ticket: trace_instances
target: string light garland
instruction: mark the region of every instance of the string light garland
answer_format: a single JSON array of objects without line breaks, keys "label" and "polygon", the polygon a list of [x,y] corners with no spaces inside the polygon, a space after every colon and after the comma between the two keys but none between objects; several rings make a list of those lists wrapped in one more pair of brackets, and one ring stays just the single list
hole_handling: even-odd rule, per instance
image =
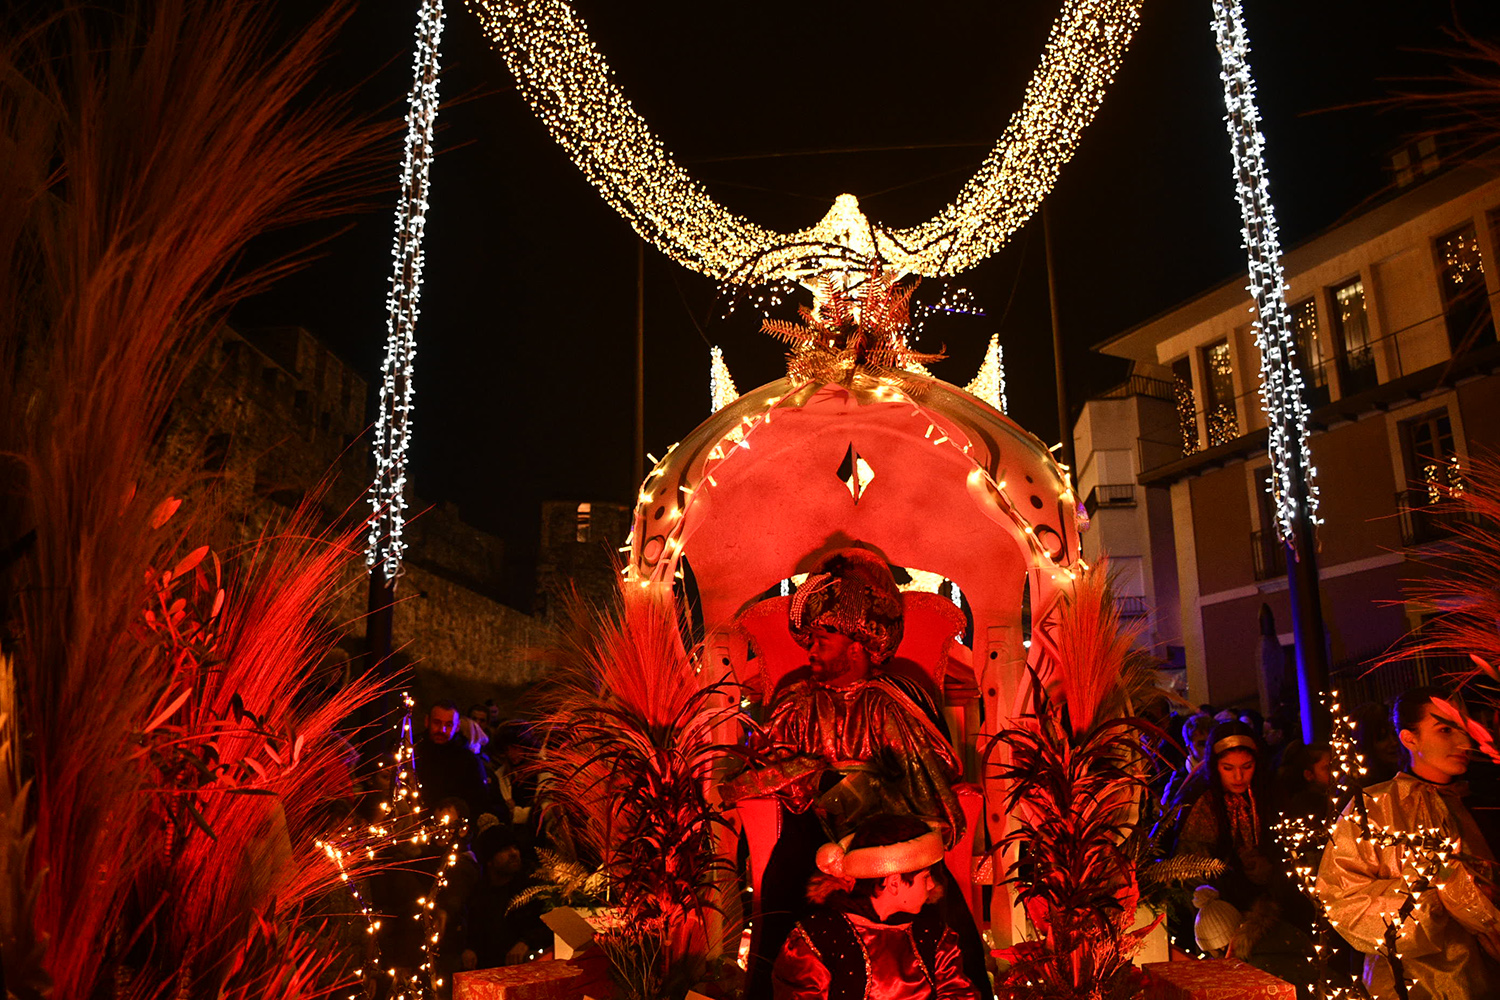
[{"label": "string light garland", "polygon": [[[1330,985],[1327,961],[1332,952],[1328,942],[1337,925],[1328,918],[1326,904],[1316,890],[1318,870],[1327,846],[1340,822],[1353,823],[1356,840],[1378,849],[1396,848],[1403,852],[1398,892],[1406,897],[1388,920],[1381,951],[1398,979],[1403,974],[1398,944],[1410,921],[1422,918],[1422,895],[1441,887],[1441,872],[1454,862],[1473,863],[1478,860],[1460,851],[1461,844],[1437,828],[1399,829],[1371,821],[1361,780],[1368,774],[1363,756],[1359,754],[1352,724],[1342,712],[1335,690],[1331,706],[1331,780],[1327,807],[1322,817],[1286,816],[1271,826],[1272,835],[1291,866],[1293,881],[1314,907],[1314,953],[1309,959],[1319,997],[1366,997],[1363,987],[1353,983]],[[1335,813],[1335,803],[1352,802],[1344,817]]]},{"label": "string light garland", "polygon": [[[784,395],[765,398],[758,412],[746,414],[706,453],[694,486],[678,485],[676,497],[667,498],[662,482],[678,444],[674,443],[660,459],[655,459],[637,494],[638,509],[665,501],[659,531],[649,539],[639,537],[633,525],[621,551],[629,553],[629,562],[620,570],[627,584],[645,589],[669,585],[682,576],[677,557],[686,543],[687,513],[719,487],[717,476],[738,453],[750,450],[754,433],[772,423],[778,410],[801,397],[818,384],[815,380],[793,384]],[[928,445],[960,452],[971,464],[965,483],[976,499],[985,496],[1016,527],[1019,538],[1055,583],[1062,577],[1076,581],[1078,572],[1090,568],[1080,554],[1067,559],[1063,550],[1053,551],[1039,535],[1055,535],[1050,528],[1033,525],[1022,505],[1011,498],[1004,472],[993,473],[974,456],[975,446],[956,429],[944,430],[945,418],[923,406],[893,382],[884,382],[876,391],[879,401],[910,406],[909,417],[927,425],[920,439]],[[1058,499],[1069,508],[1077,504],[1068,468],[1056,465],[1063,485]]]},{"label": "string light garland", "polygon": [[374,455],[376,474],[369,496],[373,511],[367,540],[366,565],[378,570],[389,583],[399,575],[405,545],[403,534],[406,506],[407,452],[410,444],[413,403],[413,366],[416,349],[414,333],[418,318],[424,259],[422,245],[428,208],[429,170],[433,154],[433,129],[438,110],[439,49],[445,16],[441,0],[423,0],[419,9],[414,59],[414,77],[408,100],[407,129],[399,198],[395,215],[394,266],[387,301],[387,343],[375,430]]},{"label": "string light garland", "polygon": [[[365,920],[367,933],[374,939],[383,924],[351,876],[347,859],[358,853],[373,861],[379,850],[394,850],[405,844],[418,849],[431,846],[441,837],[443,844],[443,860],[434,876],[432,890],[416,900],[416,911],[410,915],[423,924],[421,943],[422,959],[416,971],[404,976],[394,966],[384,969],[384,978],[390,979],[390,1000],[428,1000],[441,995],[444,984],[433,963],[433,948],[439,941],[435,911],[437,895],[448,886],[448,872],[458,861],[457,846],[467,827],[463,820],[453,824],[446,812],[435,816],[423,808],[419,781],[416,776],[412,720],[414,702],[407,691],[402,693],[405,714],[397,725],[399,736],[394,763],[391,799],[379,803],[379,817],[361,830],[354,825],[345,828],[336,841],[319,841],[315,844],[339,870],[340,877]],[[372,948],[372,954],[358,976],[367,985],[381,976],[378,948]],[[352,993],[348,1000],[360,1000]]]},{"label": "string light garland", "polygon": [[830,270],[863,269],[877,256],[899,274],[950,275],[966,270],[998,250],[1035,210],[1076,148],[1082,131],[1094,117],[1139,22],[1140,0],[1064,0],[1020,107],[976,173],[948,206],[922,225],[897,231],[866,220],[853,195],[841,195],[820,223],[795,233],[778,233],[752,223],[718,203],[675,160],[621,91],[582,21],[563,0],[465,0],[512,72],[524,97],[587,178],[641,236],[684,265],[718,279],[758,284],[785,278],[801,279]]},{"label": "string light garland", "polygon": [[724,359],[722,349],[714,345],[711,349],[710,387],[711,412],[716,412],[738,398],[740,394]]},{"label": "string light garland", "polygon": [[1242,217],[1242,240],[1248,256],[1249,290],[1257,305],[1253,330],[1261,357],[1260,394],[1268,425],[1272,475],[1270,489],[1275,503],[1278,535],[1286,543],[1295,547],[1296,523],[1304,514],[1311,524],[1317,525],[1318,491],[1308,441],[1308,410],[1297,360],[1295,330],[1286,300],[1279,232],[1270,196],[1255,86],[1248,61],[1249,47],[1240,0],[1214,0],[1213,27],[1221,61],[1227,113],[1225,119],[1234,159],[1234,180]]}]

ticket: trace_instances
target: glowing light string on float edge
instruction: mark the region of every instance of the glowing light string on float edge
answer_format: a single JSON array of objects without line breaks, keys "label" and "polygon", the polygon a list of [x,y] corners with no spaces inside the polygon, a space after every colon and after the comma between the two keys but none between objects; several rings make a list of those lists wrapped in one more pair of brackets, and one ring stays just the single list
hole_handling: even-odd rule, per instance
[{"label": "glowing light string on float edge", "polygon": [[442,0],[423,0],[419,9],[414,60],[414,77],[408,100],[407,129],[399,199],[395,215],[394,266],[387,302],[387,344],[375,431],[374,455],[376,471],[370,497],[373,510],[367,544],[366,564],[380,571],[388,582],[396,580],[405,548],[403,537],[407,464],[413,405],[413,366],[416,350],[414,332],[418,317],[424,259],[422,247],[429,192],[429,169],[433,154],[433,129],[438,110],[439,49],[444,19]]},{"label": "glowing light string on float edge", "polygon": [[[661,532],[662,544],[658,551],[647,553],[648,539],[637,537],[635,522],[622,550],[631,556],[621,572],[627,582],[643,588],[670,584],[681,572],[675,569],[678,555],[689,540],[683,529],[693,506],[719,486],[717,476],[725,473],[724,466],[742,450],[750,450],[753,433],[771,423],[778,409],[814,386],[811,382],[791,385],[784,395],[767,398],[758,413],[746,414],[699,459],[695,484],[677,486],[678,496],[668,501],[665,493],[659,494],[669,459],[679,445],[674,444],[660,460],[655,460],[637,494],[637,511],[649,504],[666,502]],[[986,492],[999,512],[1015,527],[1040,566],[1055,581],[1062,575],[1073,581],[1078,577],[1073,565],[1086,571],[1089,565],[1079,556],[1070,563],[1049,551],[1020,505],[1011,499],[1003,469],[993,474],[974,457],[972,444],[955,429],[951,433],[944,428],[945,419],[916,402],[894,385],[887,384],[876,390],[883,402],[910,405],[910,417],[927,422],[922,438],[927,444],[960,452],[971,465],[966,479],[969,490]],[[1057,466],[1063,486],[1058,498],[1070,509],[1077,502],[1067,469]]]},{"label": "glowing light string on float edge", "polygon": [[1139,21],[1140,0],[1064,0],[1021,105],[981,166],[949,205],[920,226],[895,231],[866,220],[852,195],[841,195],[822,222],[796,233],[778,233],[752,223],[716,202],[676,161],[616,85],[607,62],[591,41],[584,23],[563,0],[465,0],[516,78],[519,90],[586,177],[639,234],[678,262],[713,277],[754,284],[861,266],[877,255],[901,274],[950,275],[968,269],[998,250],[1035,210],[1076,148],[1082,131],[1095,116]]},{"label": "glowing light string on float edge", "polygon": [[1286,299],[1278,228],[1269,192],[1255,86],[1248,62],[1249,46],[1239,0],[1214,0],[1213,27],[1221,60],[1227,112],[1225,120],[1233,151],[1236,190],[1242,216],[1242,237],[1248,257],[1249,290],[1256,302],[1255,338],[1261,356],[1260,395],[1268,423],[1272,495],[1275,500],[1278,536],[1285,542],[1295,545],[1295,522],[1305,513],[1310,523],[1317,524],[1318,494],[1308,441],[1308,412],[1297,362],[1294,328]]}]

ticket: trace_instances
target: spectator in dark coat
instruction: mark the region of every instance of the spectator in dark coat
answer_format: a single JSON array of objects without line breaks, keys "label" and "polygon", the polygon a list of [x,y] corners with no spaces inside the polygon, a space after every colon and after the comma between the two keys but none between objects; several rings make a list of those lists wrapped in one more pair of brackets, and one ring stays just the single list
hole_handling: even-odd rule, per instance
[{"label": "spectator in dark coat", "polygon": [[469,815],[475,817],[487,812],[497,813],[494,792],[482,762],[466,741],[459,736],[460,715],[456,704],[448,699],[434,704],[428,712],[426,732],[414,747],[416,773],[422,788],[422,800],[429,804],[456,797],[467,803]]}]

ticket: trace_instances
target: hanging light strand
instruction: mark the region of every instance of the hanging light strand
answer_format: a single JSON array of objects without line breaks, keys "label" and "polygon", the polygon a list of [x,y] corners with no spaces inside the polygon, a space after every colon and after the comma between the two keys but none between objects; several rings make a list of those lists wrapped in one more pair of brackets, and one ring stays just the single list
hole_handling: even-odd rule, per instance
[{"label": "hanging light strand", "polygon": [[376,473],[369,497],[373,510],[367,542],[366,565],[381,572],[387,582],[396,580],[405,548],[403,533],[406,506],[407,454],[410,441],[413,404],[413,366],[416,349],[414,333],[418,318],[424,257],[422,247],[428,203],[430,165],[433,154],[433,129],[438,110],[439,49],[445,15],[441,0],[423,0],[419,10],[414,61],[414,77],[408,100],[407,129],[399,199],[395,215],[394,266],[387,301],[387,341],[374,444]]},{"label": "hanging light strand", "polygon": [[590,38],[583,22],[563,0],[467,0],[494,47],[502,54],[530,106],[602,196],[647,240],[684,265],[721,280],[757,283],[863,267],[877,256],[899,274],[952,275],[968,269],[998,250],[1035,210],[1076,148],[1082,131],[1095,116],[1139,21],[1140,0],[1064,0],[1022,104],[987,157],[953,202],[924,224],[895,231],[866,221],[852,195],[841,195],[825,219],[810,229],[784,235],[759,226],[723,207],[679,165],[617,86],[607,63]]},{"label": "hanging light strand", "polygon": [[1297,361],[1294,327],[1286,299],[1278,228],[1270,196],[1255,86],[1248,61],[1249,47],[1240,0],[1214,0],[1213,28],[1221,60],[1227,113],[1225,119],[1233,153],[1235,189],[1242,213],[1242,238],[1248,258],[1248,290],[1255,299],[1257,316],[1253,328],[1261,358],[1260,397],[1267,418],[1272,472],[1270,489],[1276,504],[1278,534],[1283,541],[1294,544],[1296,522],[1304,513],[1310,523],[1317,524],[1318,493],[1308,440],[1308,411]]}]

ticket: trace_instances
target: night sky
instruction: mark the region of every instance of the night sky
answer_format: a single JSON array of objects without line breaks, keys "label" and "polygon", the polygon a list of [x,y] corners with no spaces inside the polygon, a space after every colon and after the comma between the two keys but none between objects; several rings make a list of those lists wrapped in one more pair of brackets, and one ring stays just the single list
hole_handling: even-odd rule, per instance
[{"label": "night sky", "polygon": [[[518,599],[526,586],[541,499],[630,499],[636,235],[593,191],[515,91],[501,57],[488,49],[473,14],[449,0],[439,124],[418,347],[413,476],[422,501],[455,501],[466,519],[508,539]],[[841,191],[856,194],[870,217],[896,227],[920,223],[953,198],[1005,127],[1038,60],[1058,0],[930,0],[921,4],[834,1],[575,0],[628,97],[666,145],[722,202],[760,224],[787,231],[815,223]],[[1104,105],[1049,199],[1073,405],[1124,377],[1124,363],[1095,355],[1089,347],[1243,270],[1209,0],[1145,0],[1142,24]],[[1442,73],[1443,28],[1457,19],[1476,34],[1496,37],[1500,22],[1490,0],[1245,0],[1273,194],[1287,246],[1309,238],[1387,188],[1383,157],[1421,123],[1410,112],[1329,109],[1386,97],[1400,79]],[[783,347],[742,314],[723,322],[714,282],[646,250],[647,449],[659,454],[708,416],[708,345],[721,346],[742,392],[784,374]],[[1005,347],[1011,416],[1049,442],[1058,435],[1041,224],[1035,218],[998,255],[956,279],[988,314],[931,325],[921,347],[947,346],[935,374],[961,385],[972,377],[992,331]],[[240,325],[306,325],[378,386],[395,187],[382,207],[328,242],[316,264],[238,309]],[[323,82],[357,88],[358,108],[389,117],[404,112],[416,0],[365,0],[355,11]],[[392,145],[389,176],[399,173],[399,147]],[[292,25],[303,4],[282,2]]]}]

